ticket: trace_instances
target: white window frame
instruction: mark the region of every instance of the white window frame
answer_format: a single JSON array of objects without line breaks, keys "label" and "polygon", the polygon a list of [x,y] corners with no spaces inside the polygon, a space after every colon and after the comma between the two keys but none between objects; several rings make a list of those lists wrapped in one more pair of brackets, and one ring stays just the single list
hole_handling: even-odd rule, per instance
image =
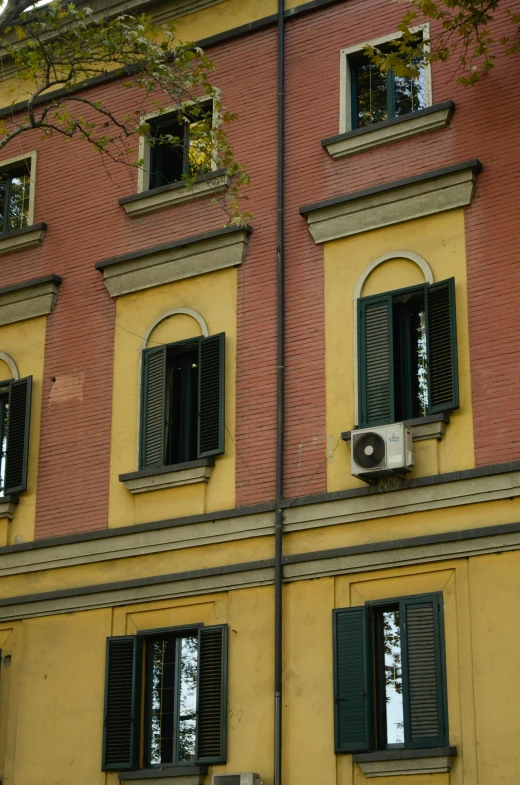
[{"label": "white window frame", "polygon": [[9,167],[10,169],[13,165],[26,161],[30,161],[30,177],[29,196],[28,219],[28,228],[34,224],[35,201],[36,183],[37,151],[33,151],[16,156],[0,161],[0,172]]},{"label": "white window frame", "polygon": [[[151,146],[147,141],[147,136],[140,135],[139,138],[139,146],[138,159],[144,162],[138,169],[138,177],[137,192],[142,193],[149,190],[150,164]],[[158,110],[141,116],[141,124],[160,116],[167,117],[168,115],[179,111],[179,105],[167,107],[163,110]],[[192,105],[205,103],[211,100],[213,105],[212,114],[212,119],[213,127],[215,127],[218,115],[214,99],[202,97],[199,99],[185,102],[185,105]],[[213,158],[211,164],[212,171],[218,170],[218,165]]]},{"label": "white window frame", "polygon": [[[387,43],[402,37],[401,31],[345,48],[340,51],[340,104],[339,133],[346,133],[352,131],[352,111],[351,88],[352,78],[349,58],[353,55],[362,53],[366,46],[379,47]],[[433,105],[431,67],[428,63],[424,68],[425,98],[427,107]],[[423,40],[426,50],[429,46],[430,36],[429,23],[410,28],[412,33],[418,33],[422,31]]]}]

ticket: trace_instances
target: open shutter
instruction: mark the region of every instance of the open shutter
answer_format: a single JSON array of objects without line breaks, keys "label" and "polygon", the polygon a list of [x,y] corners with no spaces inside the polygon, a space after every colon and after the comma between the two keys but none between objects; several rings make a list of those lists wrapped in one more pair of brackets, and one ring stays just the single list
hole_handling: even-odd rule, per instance
[{"label": "open shutter", "polygon": [[199,351],[199,413],[198,436],[198,457],[202,458],[222,454],[224,450],[225,412],[225,333],[221,333],[200,340]]},{"label": "open shutter", "polygon": [[116,770],[126,770],[138,767],[139,738],[140,650],[137,636],[107,637],[105,697],[102,766],[103,771]]},{"label": "open shutter", "polygon": [[4,489],[4,494],[14,494],[27,490],[27,477],[32,386],[32,376],[10,382],[9,395],[9,403],[7,429],[7,442]]},{"label": "open shutter", "polygon": [[368,621],[367,610],[362,607],[333,610],[334,697],[335,737],[335,749],[336,753],[347,752],[360,752],[369,750],[371,746],[370,695],[370,672],[368,637]]},{"label": "open shutter", "polygon": [[428,373],[427,372],[429,413],[433,414],[439,412],[450,411],[459,407],[458,371],[457,360],[457,343],[455,289],[455,282],[454,277],[426,287],[427,343]]},{"label": "open shutter", "polygon": [[143,369],[141,397],[141,442],[140,446],[141,460],[141,469],[162,466],[164,462],[165,442],[165,404],[166,372],[166,346],[154,347],[143,352]]},{"label": "open shutter", "polygon": [[405,736],[408,747],[438,747],[447,745],[446,700],[444,670],[444,654],[441,598],[435,595],[404,599],[400,604],[402,637],[403,681]]},{"label": "open shutter", "polygon": [[392,330],[392,297],[387,294],[375,297],[358,299],[358,349],[359,423],[361,427],[374,426],[391,423],[394,419],[393,343]]},{"label": "open shutter", "polygon": [[227,713],[227,625],[216,625],[199,629],[199,659],[197,729],[197,758],[200,763],[226,763]]}]

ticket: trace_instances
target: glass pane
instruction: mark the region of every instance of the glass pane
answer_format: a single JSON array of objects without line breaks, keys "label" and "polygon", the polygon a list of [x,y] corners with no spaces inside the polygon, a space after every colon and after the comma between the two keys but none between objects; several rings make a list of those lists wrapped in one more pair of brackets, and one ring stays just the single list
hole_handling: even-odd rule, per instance
[{"label": "glass pane", "polygon": [[425,97],[425,89],[424,70],[421,69],[420,75],[414,78],[394,76],[395,94],[395,115],[399,116],[425,108],[426,104]]},{"label": "glass pane", "polygon": [[416,329],[417,367],[417,374],[418,382],[417,393],[419,412],[419,416],[426,416],[428,413],[428,394],[427,371],[427,354],[426,331],[426,315],[424,309],[418,312],[418,323]]},{"label": "glass pane", "polygon": [[148,645],[150,645],[149,676],[151,680],[150,689],[150,708],[149,751],[148,758],[151,765],[173,762],[174,736],[175,668],[175,638],[168,638],[151,640]]},{"label": "glass pane", "polygon": [[7,444],[7,425],[8,407],[9,407],[7,394],[0,396],[0,494],[3,494],[4,489],[5,475],[6,452]]},{"label": "glass pane", "polygon": [[196,756],[196,711],[197,689],[198,645],[197,638],[182,638],[181,642],[180,667],[179,725],[177,761],[181,762],[193,760]]},{"label": "glass pane", "polygon": [[28,172],[13,174],[11,181],[11,187],[8,217],[7,231],[19,229],[28,225],[29,198],[30,178]]},{"label": "glass pane", "polygon": [[210,112],[206,111],[192,121],[189,128],[188,162],[190,175],[198,175],[211,171],[211,132],[212,120]]},{"label": "glass pane", "polygon": [[0,179],[0,231],[4,231],[5,202],[6,196],[7,182],[5,178]]},{"label": "glass pane", "polygon": [[356,83],[356,115],[355,119],[356,127],[360,128],[375,123],[386,120],[388,116],[387,103],[387,77],[374,64],[362,62],[354,66],[353,73]]},{"label": "glass pane", "polygon": [[404,744],[403,694],[402,689],[401,638],[399,614],[399,610],[383,611],[383,637],[384,661],[387,745]]}]

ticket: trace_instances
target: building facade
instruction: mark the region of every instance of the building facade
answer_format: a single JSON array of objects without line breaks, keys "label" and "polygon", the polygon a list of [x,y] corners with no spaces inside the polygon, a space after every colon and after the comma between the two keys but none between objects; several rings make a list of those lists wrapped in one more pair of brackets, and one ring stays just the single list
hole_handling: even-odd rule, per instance
[{"label": "building facade", "polygon": [[[146,150],[143,170],[103,165],[86,143],[24,134],[0,154],[2,205],[0,316],[0,397],[3,497],[0,502],[0,779],[3,785],[151,785],[258,785],[259,780],[231,776],[256,772],[266,785],[361,785],[369,778],[409,785],[512,784],[520,779],[516,603],[520,593],[520,430],[517,311],[520,283],[517,261],[517,94],[515,57],[502,60],[473,88],[457,86],[454,62],[427,67],[413,80],[378,74],[363,54],[367,41],[382,47],[396,36],[403,8],[386,0],[286,0],[282,26],[275,0],[172,0],[147,7],[158,19],[177,18],[180,39],[198,41],[216,64],[214,82],[237,119],[229,129],[237,159],[248,166],[250,226],[222,228],[222,213],[211,197],[224,185],[225,172],[211,171],[190,190],[178,179],[181,166]],[[132,100],[117,78],[85,90],[117,105]],[[283,364],[279,353],[281,236],[284,267]],[[284,237],[277,233],[278,182],[283,182]],[[285,77],[284,114],[278,111],[280,65]],[[281,661],[281,690],[276,703],[275,648]],[[1,84],[4,113],[10,111],[9,78]],[[416,30],[425,43],[436,31],[424,22]],[[283,456],[276,452],[283,401]],[[496,21],[497,37],[508,27],[505,15]],[[280,139],[284,141],[284,165],[280,178]]]}]

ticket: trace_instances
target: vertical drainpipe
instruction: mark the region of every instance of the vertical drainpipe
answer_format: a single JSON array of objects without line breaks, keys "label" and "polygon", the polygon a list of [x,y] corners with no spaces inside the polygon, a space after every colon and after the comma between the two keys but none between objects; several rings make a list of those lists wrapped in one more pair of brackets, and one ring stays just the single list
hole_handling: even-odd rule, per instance
[{"label": "vertical drainpipe", "polygon": [[276,497],[275,520],[275,627],[274,631],[275,645],[274,679],[275,687],[274,748],[274,785],[281,785],[282,781],[282,586],[283,572],[282,565],[283,511],[281,505],[283,494],[284,407],[284,159],[285,105],[285,65],[284,61],[285,47],[284,0],[278,0],[278,83],[277,146],[277,430],[276,453]]}]

